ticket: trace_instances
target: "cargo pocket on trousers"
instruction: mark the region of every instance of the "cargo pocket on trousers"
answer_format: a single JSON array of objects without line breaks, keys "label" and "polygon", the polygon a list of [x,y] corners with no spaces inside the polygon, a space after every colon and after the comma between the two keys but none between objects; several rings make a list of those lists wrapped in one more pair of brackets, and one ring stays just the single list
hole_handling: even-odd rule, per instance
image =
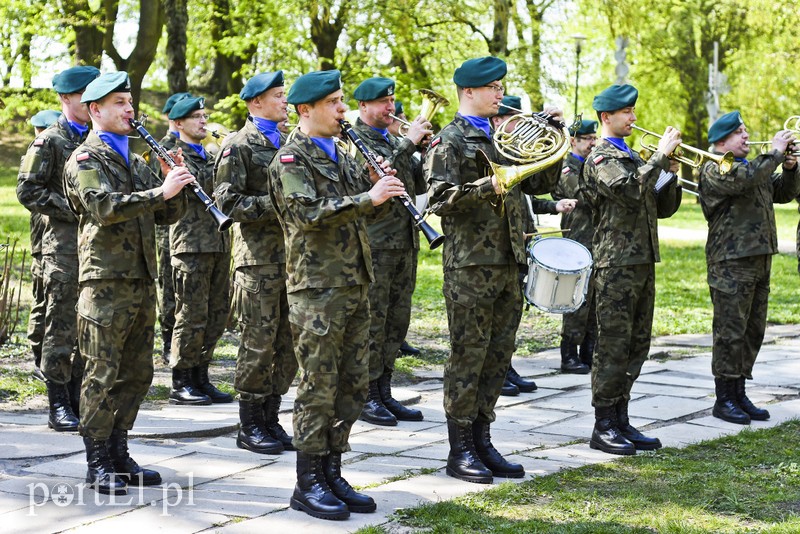
[{"label": "cargo pocket on trousers", "polygon": [[290,323],[319,337],[325,336],[329,331],[331,319],[324,309],[324,308],[312,306],[305,306],[300,303],[292,303],[289,307],[289,311],[288,318]]},{"label": "cargo pocket on trousers", "polygon": [[709,273],[707,280],[710,287],[716,290],[729,295],[735,295],[739,289],[738,281]]},{"label": "cargo pocket on trousers", "polygon": [[235,308],[241,322],[246,325],[259,325],[262,317],[261,308],[261,300],[258,295],[260,290],[260,279],[237,270],[234,274]]},{"label": "cargo pocket on trousers", "polygon": [[[463,330],[464,335],[470,332],[477,332],[482,340],[487,337],[480,324],[476,307],[478,302],[478,295],[471,289],[463,285],[446,279],[443,284],[443,294],[447,301],[453,305],[462,308],[462,313],[458,313],[456,309],[452,320],[455,323],[450,326],[457,331]],[[463,322],[465,324],[454,324]]]},{"label": "cargo pocket on trousers", "polygon": [[113,308],[99,306],[92,301],[79,297],[76,309],[79,318],[78,325],[81,352],[86,356],[98,359],[110,359],[112,350],[111,329],[114,313]]}]

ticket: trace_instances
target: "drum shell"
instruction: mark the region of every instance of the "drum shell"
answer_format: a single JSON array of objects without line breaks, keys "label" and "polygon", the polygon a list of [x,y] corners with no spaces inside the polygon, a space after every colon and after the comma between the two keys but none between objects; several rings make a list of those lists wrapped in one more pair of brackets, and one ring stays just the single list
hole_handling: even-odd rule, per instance
[{"label": "drum shell", "polygon": [[[592,267],[591,253],[581,244],[576,241],[564,238],[546,238],[532,242],[528,248],[529,270],[525,285],[524,296],[529,303],[544,311],[558,314],[574,312],[582,305],[585,300]],[[537,258],[537,247],[543,253]]]}]

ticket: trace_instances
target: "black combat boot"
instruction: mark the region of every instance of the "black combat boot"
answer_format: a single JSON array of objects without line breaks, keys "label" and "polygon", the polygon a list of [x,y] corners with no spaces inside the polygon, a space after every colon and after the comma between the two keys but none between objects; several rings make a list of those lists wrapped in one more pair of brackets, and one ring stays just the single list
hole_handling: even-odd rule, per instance
[{"label": "black combat boot", "polygon": [[591,369],[593,361],[593,356],[596,344],[596,327],[590,327],[590,329],[585,333],[584,338],[580,346],[580,361]]},{"label": "black combat boot", "polygon": [[294,451],[295,449],[292,443],[292,438],[283,428],[279,422],[279,414],[281,402],[281,395],[274,394],[266,397],[263,403],[263,411],[266,430],[270,436],[282,444],[284,450],[289,451]]},{"label": "black combat boot", "polygon": [[761,421],[768,420],[770,417],[768,410],[759,408],[753,404],[751,400],[747,397],[745,389],[746,388],[745,377],[739,377],[735,382],[735,393],[737,402],[741,409],[749,415],[751,420]]},{"label": "black combat boot", "polygon": [[178,369],[172,368],[172,388],[169,395],[169,403],[179,405],[211,405],[213,400],[193,385],[191,369]]},{"label": "black combat boot", "polygon": [[507,375],[501,388],[500,395],[505,396],[516,396],[520,394],[520,389],[508,379]]},{"label": "black combat boot", "polygon": [[560,349],[561,349],[561,369],[562,373],[573,374],[587,374],[591,371],[586,364],[582,363],[578,354],[578,346],[572,343],[567,340],[562,338]]},{"label": "black combat boot", "polygon": [[86,477],[86,483],[96,491],[102,494],[106,494],[123,495],[127,494],[127,485],[124,479],[117,474],[108,451],[106,440],[98,440],[87,437],[83,437],[84,443],[86,450],[88,469]]},{"label": "black combat boot", "polygon": [[162,363],[165,365],[169,365],[170,359],[172,340],[172,330],[162,328],[162,332],[163,348],[161,356]]},{"label": "black combat boot", "polygon": [[412,346],[404,339],[399,349],[402,354],[410,356],[419,356],[422,352],[417,348]]},{"label": "black combat boot", "polygon": [[339,520],[348,518],[350,514],[349,507],[335,495],[327,483],[323,468],[323,456],[317,455],[310,455],[297,450],[297,482],[290,503],[292,509],[302,511],[313,517],[332,520]]},{"label": "black combat boot", "polygon": [[713,416],[732,423],[744,425],[751,423],[751,417],[741,407],[738,403],[736,393],[736,379],[715,378],[716,401],[712,410]]},{"label": "black combat boot", "polygon": [[600,450],[609,454],[626,455],[634,455],[636,452],[636,447],[623,435],[618,427],[616,409],[615,405],[607,407],[595,407],[595,416],[596,420],[590,442],[590,448]]},{"label": "black combat boot", "polygon": [[423,415],[420,410],[407,408],[392,397],[391,386],[392,370],[385,370],[377,381],[380,397],[383,404],[398,421],[423,421]]},{"label": "black combat boot", "polygon": [[332,452],[323,457],[323,468],[326,481],[336,497],[346,504],[348,509],[352,512],[359,513],[371,513],[375,511],[377,507],[375,501],[370,497],[364,494],[356,492],[346,479],[341,476],[341,453]]},{"label": "black combat boot", "polygon": [[[71,406],[74,414],[79,418],[80,416],[80,399],[83,374],[83,362],[81,358],[77,361],[73,362],[73,374],[70,380],[67,384],[67,389],[69,397],[70,406]],[[76,374],[74,367],[77,364],[81,366],[79,374]]]},{"label": "black combat boot", "polygon": [[380,393],[377,380],[369,382],[368,398],[363,408],[359,419],[372,424],[383,426],[396,426],[398,422],[396,417],[384,405]]},{"label": "black combat boot", "polygon": [[254,401],[239,401],[240,428],[236,440],[237,447],[257,453],[262,454],[279,454],[284,451],[284,447],[281,442],[272,437],[265,428],[263,401],[259,399]]},{"label": "black combat boot", "polygon": [[493,480],[493,473],[484,465],[475,449],[475,444],[473,440],[472,425],[460,426],[453,420],[448,420],[447,424],[450,449],[447,462],[446,473],[450,476],[465,481],[484,484],[490,484]]},{"label": "black combat boot", "polygon": [[490,423],[481,421],[475,421],[472,425],[472,433],[476,451],[481,461],[492,473],[494,477],[507,478],[523,478],[525,474],[524,468],[521,464],[508,462],[491,443],[490,427]]},{"label": "black combat boot", "polygon": [[519,375],[519,374],[510,364],[506,377],[506,381],[516,385],[520,392],[527,393],[537,390],[538,388],[534,381],[525,379]]},{"label": "black combat boot", "polygon": [[48,395],[49,408],[48,427],[58,432],[74,431],[78,430],[79,421],[71,407],[68,389],[65,384],[59,384],[47,379],[46,383]]},{"label": "black combat boot", "polygon": [[140,467],[137,462],[130,457],[128,446],[128,430],[114,429],[107,441],[107,449],[112,461],[112,464],[117,475],[130,484],[142,486],[151,486],[160,484],[162,480],[159,472],[153,470]]},{"label": "black combat boot", "polygon": [[208,373],[209,364],[205,363],[192,368],[192,377],[193,383],[200,391],[211,399],[212,403],[229,403],[234,401],[233,396],[227,393],[222,392],[216,387],[210,383]]},{"label": "black combat boot", "polygon": [[621,400],[616,405],[617,421],[619,430],[626,439],[635,445],[636,450],[654,450],[659,449],[663,446],[658,438],[649,437],[644,435],[637,429],[630,424],[628,413],[628,400]]}]

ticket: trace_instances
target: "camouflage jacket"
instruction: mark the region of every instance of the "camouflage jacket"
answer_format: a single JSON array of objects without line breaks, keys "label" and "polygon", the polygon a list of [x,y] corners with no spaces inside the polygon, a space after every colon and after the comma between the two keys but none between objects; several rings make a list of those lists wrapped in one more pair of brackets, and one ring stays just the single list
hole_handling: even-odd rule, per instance
[{"label": "camouflage jacket", "polygon": [[526,179],[517,187],[511,189],[505,199],[505,210],[502,218],[496,214],[491,203],[498,200],[489,176],[482,176],[476,160],[476,151],[483,150],[491,161],[502,163],[491,140],[480,130],[473,126],[459,115],[432,140],[424,162],[424,170],[428,185],[432,212],[441,216],[443,232],[446,236],[443,253],[443,269],[447,271],[468,266],[491,265],[526,264],[523,234],[526,222],[522,193],[535,194],[549,193],[556,180],[561,166],[555,165]]},{"label": "camouflage jacket", "polygon": [[28,209],[43,216],[44,228],[41,244],[41,254],[63,254],[76,255],[78,251],[78,221],[68,204],[64,193],[63,178],[64,167],[69,157],[82,141],[79,135],[72,130],[65,116],[61,115],[57,121],[43,132],[31,143],[21,165],[18,177],[17,196],[20,202]]},{"label": "camouflage jacket", "polygon": [[565,163],[552,197],[557,200],[566,198],[579,199],[575,208],[570,214],[562,214],[561,221],[561,228],[571,230],[563,236],[579,242],[591,251],[594,231],[591,211],[587,203],[579,198],[579,177],[583,163],[571,153],[565,158]]},{"label": "camouflage jacket", "polygon": [[[402,181],[409,196],[414,200],[417,194],[424,193],[426,186],[423,178],[421,162],[413,157],[417,147],[407,138],[397,138],[390,134],[388,141],[377,131],[367,125],[359,118],[353,127],[366,146],[375,154],[384,157],[397,172],[396,177]],[[398,199],[389,202],[389,214],[385,217],[372,222],[368,226],[371,249],[419,249],[419,240],[418,231],[409,212]]]},{"label": "camouflage jacket", "polygon": [[[193,192],[189,191],[187,185],[187,197],[188,201],[186,213],[174,224],[169,227],[170,237],[170,254],[189,253],[229,252],[230,248],[229,232],[219,232],[217,221],[206,209],[205,205]],[[198,183],[209,196],[213,193],[214,183],[214,156],[206,153],[207,159],[203,158],[191,147],[179,139],[174,147],[181,148],[184,159],[184,163],[196,178]]]},{"label": "camouflage jacket", "polygon": [[186,210],[186,192],[181,193],[168,201],[164,200],[158,177],[152,173],[140,155],[129,152],[129,166],[116,151],[101,140],[95,132],[91,132],[84,143],[78,147],[67,162],[64,173],[65,187],[70,204],[79,217],[79,281],[83,282],[92,279],[153,279],[157,277],[154,224],[173,224]]},{"label": "camouflage jacket", "polygon": [[785,157],[774,150],[766,154],[758,156],[748,164],[736,163],[728,173],[722,175],[716,162],[708,162],[702,167],[699,182],[700,201],[709,229],[706,247],[707,263],[751,256],[778,253],[778,245],[773,203],[787,203],[794,199],[800,190],[800,182],[797,169],[775,173],[777,167],[783,163]]},{"label": "camouflage jacket", "polygon": [[654,187],[662,169],[669,170],[669,159],[663,154],[656,151],[646,164],[637,153],[633,151],[633,158],[604,139],[600,139],[585,162],[580,179],[581,200],[586,201],[593,215],[594,234],[593,241],[593,256],[596,267],[615,267],[660,262],[657,226],[657,219],[672,216],[680,205],[681,189],[675,180],[656,195]]},{"label": "camouflage jacket", "polygon": [[[233,254],[235,267],[285,263],[284,236],[269,194],[269,166],[278,150],[257,128],[249,118],[244,127],[236,133],[227,136],[223,141],[217,160],[215,172],[215,196],[218,207],[235,221],[233,228]],[[281,144],[286,143],[286,137],[281,133]]]},{"label": "camouflage jacket", "polygon": [[307,136],[298,130],[293,135],[290,141],[279,150],[270,167],[270,183],[271,193],[286,240],[287,252],[286,268],[287,274],[287,290],[291,292],[308,288],[324,288],[368,284],[374,280],[366,218],[382,212],[374,207],[367,191],[372,187],[364,167],[337,145],[338,163],[333,161]]}]

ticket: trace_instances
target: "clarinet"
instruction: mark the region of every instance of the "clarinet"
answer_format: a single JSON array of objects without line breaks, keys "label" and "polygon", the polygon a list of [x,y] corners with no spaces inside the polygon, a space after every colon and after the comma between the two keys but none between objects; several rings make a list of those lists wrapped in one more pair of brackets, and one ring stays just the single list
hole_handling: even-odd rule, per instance
[{"label": "clarinet", "polygon": [[[213,200],[209,197],[198,183],[195,181],[189,184],[194,193],[205,206],[207,211],[214,217],[218,225],[218,230],[222,232],[228,229],[233,223],[233,219],[227,216],[214,205]],[[137,130],[140,135],[153,151],[167,163],[170,168],[175,168],[177,165],[171,154],[153,138],[151,134],[145,129],[141,122],[134,119],[129,119],[131,126]]]},{"label": "clarinet", "polygon": [[[416,208],[411,198],[407,193],[403,193],[399,198],[404,206],[412,216],[415,226],[420,229],[428,241],[431,249],[435,249],[441,245],[445,240],[445,236],[437,232],[430,224],[425,221],[423,216]],[[376,160],[376,156],[370,151],[359,137],[350,124],[345,120],[340,120],[341,129],[354,144],[365,159],[367,163],[377,174],[381,179],[386,177],[387,174]]]}]

